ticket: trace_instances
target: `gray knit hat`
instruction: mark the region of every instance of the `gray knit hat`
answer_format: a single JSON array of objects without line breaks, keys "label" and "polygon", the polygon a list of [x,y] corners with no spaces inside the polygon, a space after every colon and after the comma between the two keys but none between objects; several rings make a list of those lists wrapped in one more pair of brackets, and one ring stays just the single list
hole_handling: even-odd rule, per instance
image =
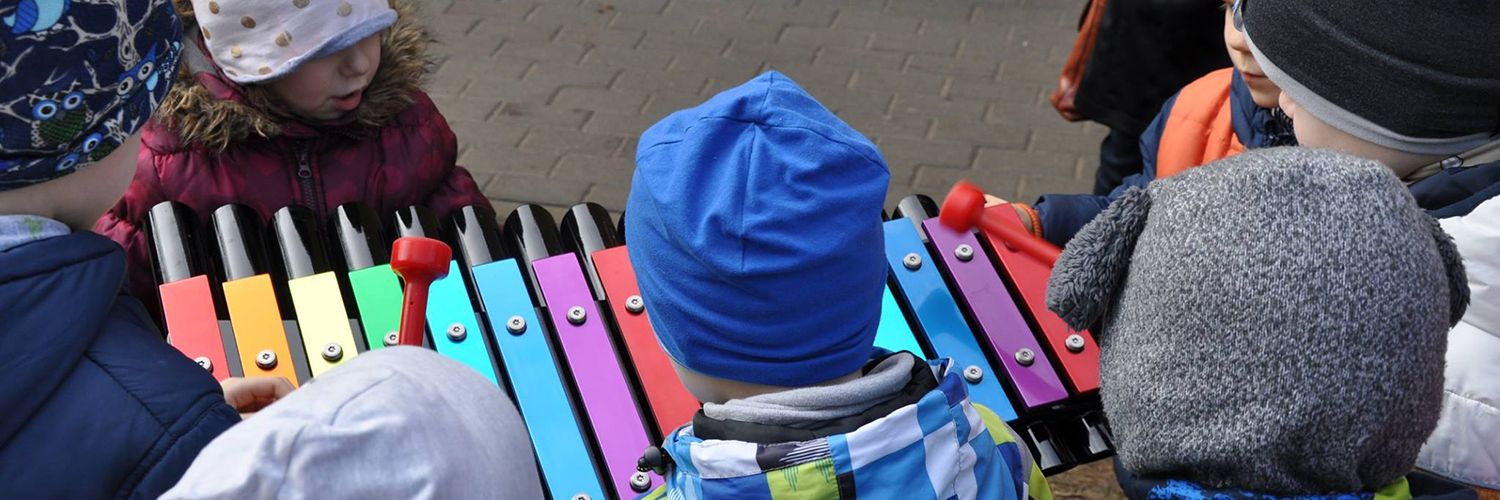
[{"label": "gray knit hat", "polygon": [[1403,184],[1379,164],[1338,153],[1296,148],[1257,150],[1198,168],[1131,192],[1082,229],[1064,251],[1049,281],[1048,306],[1076,329],[1100,325],[1102,400],[1116,435],[1122,465],[1138,475],[1192,480],[1206,486],[1288,495],[1377,490],[1410,471],[1440,412],[1447,329],[1461,317],[1469,301],[1464,271],[1450,238],[1417,205]]},{"label": "gray knit hat", "polygon": [[1333,127],[1370,142],[1401,151],[1430,155],[1452,155],[1469,151],[1493,140],[1500,131],[1500,32],[1494,28],[1500,21],[1500,8],[1491,0],[1453,0],[1438,2],[1412,0],[1245,0],[1242,13],[1247,42],[1266,75],[1307,111]]}]

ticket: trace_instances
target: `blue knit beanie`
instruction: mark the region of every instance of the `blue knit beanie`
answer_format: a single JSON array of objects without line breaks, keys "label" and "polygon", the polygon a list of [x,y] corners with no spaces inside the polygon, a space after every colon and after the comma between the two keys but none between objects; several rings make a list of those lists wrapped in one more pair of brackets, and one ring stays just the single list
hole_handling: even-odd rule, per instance
[{"label": "blue knit beanie", "polygon": [[630,256],[657,335],[668,354],[681,365],[709,376],[750,383],[787,387],[811,386],[858,370],[871,356],[888,269],[884,259],[881,213],[889,178],[888,166],[872,143],[832,114],[784,74],[770,72],[716,96],[701,105],[672,114],[646,131],[640,139],[635,176],[625,215]]},{"label": "blue knit beanie", "polygon": [[0,192],[62,177],[107,156],[145,124],[172,85],[181,48],[182,26],[170,0],[115,0],[92,2],[65,0],[20,0],[0,9],[0,97]]}]

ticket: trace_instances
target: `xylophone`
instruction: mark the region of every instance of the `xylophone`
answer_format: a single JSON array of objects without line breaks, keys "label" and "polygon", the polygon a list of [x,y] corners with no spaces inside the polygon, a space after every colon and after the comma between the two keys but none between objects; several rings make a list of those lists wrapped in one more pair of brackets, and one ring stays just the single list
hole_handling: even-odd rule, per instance
[{"label": "xylophone", "polygon": [[[285,207],[264,220],[246,206],[223,206],[201,227],[186,208],[168,201],[151,209],[148,227],[169,342],[216,377],[280,375],[300,384],[365,351],[397,344],[403,291],[390,263],[390,245],[397,237],[416,236],[444,239],[453,250],[448,274],[430,284],[424,344],[476,370],[510,393],[525,421],[549,495],[555,499],[624,498],[660,485],[661,477],[637,468],[641,452],[693,417],[700,405],[683,387],[655,338],[626,250],[627,230],[596,203],[573,206],[558,223],[544,207],[523,204],[502,221],[486,208],[466,207],[440,220],[416,206],[383,216],[357,204],[338,206],[325,222],[305,207]],[[1098,349],[1090,333],[1070,330],[1042,304],[1051,264],[1000,239],[941,225],[932,199],[915,194],[902,200],[883,225],[890,272],[876,342],[881,348],[957,360],[975,402],[988,406],[1016,429],[1048,475],[1114,454],[1098,398]],[[1021,225],[1010,205],[984,207],[986,223]]]}]

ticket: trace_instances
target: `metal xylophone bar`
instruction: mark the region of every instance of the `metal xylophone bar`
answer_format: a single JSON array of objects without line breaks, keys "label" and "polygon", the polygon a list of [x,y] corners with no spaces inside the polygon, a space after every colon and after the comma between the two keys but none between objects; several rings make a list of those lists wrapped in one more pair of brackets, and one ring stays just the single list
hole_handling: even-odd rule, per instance
[{"label": "metal xylophone bar", "polygon": [[[964,324],[962,318],[954,320],[954,316],[966,316],[974,327],[970,334],[958,336],[960,349],[980,350],[979,356],[1001,361],[975,365],[966,372],[978,374],[981,366],[999,366],[1003,369],[995,373],[1004,383],[1010,400],[1017,403],[1009,417],[996,410],[1020,431],[1044,472],[1054,474],[1076,466],[1079,458],[1085,461],[1112,455],[1101,421],[1093,428],[1077,425],[1086,421],[1071,414],[1098,409],[1094,393],[1070,393],[1057,381],[1056,385],[1020,384],[1014,374],[1029,375],[1026,371],[1015,369],[1021,358],[1029,359],[1030,364],[1019,367],[1044,369],[1055,378],[1052,360],[1041,350],[1028,320],[1017,309],[985,247],[977,242],[972,232],[955,232],[937,225],[937,205],[929,198],[918,195],[901,200],[895,215],[910,217],[900,224],[887,223],[887,237],[889,245],[888,257],[895,268],[898,264],[911,272],[897,274],[899,280],[909,289],[923,285],[916,278],[926,266],[934,281],[945,279],[951,286],[935,283],[918,290],[956,291],[949,297],[962,312],[948,310],[948,323]],[[907,303],[910,311],[930,310],[924,315],[917,315],[917,322],[930,332],[940,316],[932,313],[932,305],[914,307]],[[1047,390],[1051,398],[1040,404],[1028,404],[1023,395],[1026,389],[1036,390],[1038,386]],[[1050,268],[1027,276],[1028,286],[1044,287]],[[982,404],[1006,397],[981,389],[970,393]],[[953,338],[928,337],[933,344],[953,343]],[[1021,349],[1030,350],[1030,356],[1014,356]],[[974,332],[983,334],[976,346]],[[1055,419],[1062,419],[1067,425],[1057,426]]]},{"label": "metal xylophone bar", "polygon": [[[433,345],[511,389],[531,434],[548,489],[554,498],[625,496],[658,483],[659,477],[634,471],[638,454],[662,434],[690,420],[699,405],[681,386],[651,331],[647,304],[641,301],[621,232],[614,230],[606,210],[586,203],[571,210],[563,222],[564,240],[546,210],[525,205],[507,218],[503,235],[490,211],[469,206],[444,221],[443,231],[455,252],[448,293],[440,298],[436,282],[428,325],[452,324],[449,315],[433,322],[433,310],[451,310],[460,323],[467,313],[464,338],[471,351],[444,350],[442,342],[454,340],[440,329]],[[991,295],[981,299],[966,296],[952,264],[934,256],[941,240],[930,241],[927,223],[938,211],[926,197],[908,197],[884,226],[890,275],[882,317],[882,346],[890,348],[888,332],[908,331],[910,351],[955,358],[963,367],[974,401],[990,407],[1017,428],[1046,472],[1053,473],[1113,452],[1094,391],[1080,391],[1049,334],[1031,326],[1040,323],[1031,305],[1020,309],[1023,320],[1005,334],[1037,344],[1033,365],[1054,366],[1070,380],[1055,403],[1028,407],[1013,377],[995,361],[997,352],[972,307],[1025,303],[1025,290],[1045,290],[1046,267],[1020,272],[1007,258],[1004,245],[972,243],[970,261],[988,262]],[[279,211],[272,225],[281,274],[293,281],[347,272],[350,277],[343,291],[307,292],[308,285],[287,284],[298,322],[284,322],[287,358],[312,364],[327,362],[323,339],[298,340],[297,332],[319,324],[351,324],[349,316],[358,316],[373,349],[384,344],[384,328],[365,311],[371,307],[343,308],[361,301],[359,272],[390,288],[384,309],[399,310],[400,297],[394,274],[389,270],[379,220],[362,207],[339,207],[329,224],[340,247],[338,273],[329,272],[316,222],[304,208]],[[235,324],[233,335],[220,338],[227,357],[274,348],[274,325],[245,326],[240,289],[247,283],[271,281],[257,258],[253,211],[229,207],[216,212],[213,226],[229,313],[222,325]],[[388,236],[439,234],[435,220],[418,209],[395,214]],[[158,260],[185,262],[192,256],[191,223],[180,226],[177,247]],[[277,296],[260,287],[260,308],[275,312]],[[200,274],[193,263],[189,270],[171,272],[172,283]],[[347,356],[366,348],[350,329]],[[297,300],[311,295],[336,301],[320,305]],[[217,364],[235,375],[240,361]],[[205,310],[213,310],[213,286],[209,285]],[[331,318],[316,318],[312,311],[327,312]]]},{"label": "metal xylophone bar", "polygon": [[398,277],[391,268],[380,218],[373,210],[358,203],[349,203],[336,208],[330,225],[341,251],[334,255],[342,257],[340,267],[347,277],[349,294],[345,297],[353,301],[368,348],[372,350],[397,344],[403,293]]},{"label": "metal xylophone bar", "polygon": [[1068,397],[1068,392],[1037,342],[1019,309],[1013,301],[992,262],[988,259],[975,234],[971,232],[959,233],[944,226],[935,217],[922,221],[935,249],[934,253],[945,266],[957,287],[962,303],[975,320],[979,330],[990,345],[1021,403],[1026,408],[1035,408],[1057,403]]},{"label": "metal xylophone bar", "polygon": [[562,250],[558,239],[556,223],[545,209],[532,205],[522,205],[508,217],[504,227],[505,238],[523,265],[522,269],[533,285],[534,297],[550,321],[599,450],[608,480],[618,497],[646,491],[662,480],[653,473],[636,471],[636,465],[642,451],[652,444],[646,432],[646,420],[642,417],[622,366],[576,255]]},{"label": "metal xylophone bar", "polygon": [[[465,285],[457,259],[452,259],[449,264],[448,275],[431,283],[426,318],[431,335],[431,342],[438,352],[466,364],[496,384],[500,385],[494,360],[491,355],[473,303]],[[392,238],[409,237],[442,238],[435,218],[423,208],[411,207],[397,212],[392,220],[393,228],[390,232]]]},{"label": "metal xylophone bar", "polygon": [[345,305],[338,278],[329,264],[316,218],[309,208],[297,206],[283,208],[273,214],[271,230],[274,234],[281,266],[300,332],[311,376],[316,377],[358,354],[359,348]]},{"label": "metal xylophone bar", "polygon": [[[1050,266],[985,232],[983,236],[1000,264],[1007,282],[1035,324],[1035,330],[1041,332],[1047,342],[1043,344],[1052,358],[1059,361],[1061,372],[1074,393],[1088,393],[1099,389],[1099,350],[1090,332],[1072,330],[1054,313],[1047,309],[1045,302],[1047,280],[1051,272]],[[1011,204],[999,204],[985,209],[986,215],[1013,227],[1025,229]]]},{"label": "metal xylophone bar", "polygon": [[939,356],[953,358],[964,370],[964,377],[973,400],[989,408],[1006,421],[1013,421],[1019,416],[1002,385],[1000,374],[993,371],[956,298],[946,283],[938,262],[929,252],[927,232],[919,222],[936,213],[936,205],[924,197],[913,196],[904,199],[894,212],[894,219],[884,224],[887,255],[901,301],[912,314],[914,323]]},{"label": "metal xylophone bar", "polygon": [[218,276],[233,331],[233,337],[244,376],[282,376],[295,386],[300,383],[299,371],[306,371],[301,345],[294,351],[288,340],[288,329],[282,319],[282,310],[265,260],[258,214],[248,207],[240,205],[225,205],[212,213],[212,227],[218,265]]},{"label": "metal xylophone bar", "polygon": [[652,421],[652,442],[659,442],[661,437],[683,424],[688,423],[700,406],[697,400],[686,390],[657,341],[629,259],[628,251],[619,237],[608,213],[603,207],[592,202],[573,206],[564,216],[562,226],[565,247],[578,255],[590,281],[595,300],[602,304],[613,320],[609,325],[615,340],[624,347],[624,358],[629,360],[643,397],[649,404],[643,410],[649,413],[648,421]]},{"label": "metal xylophone bar", "polygon": [[199,257],[199,247],[196,237],[196,221],[187,207],[174,202],[163,202],[152,207],[148,215],[148,239],[154,261],[163,315],[168,333],[168,342],[196,362],[220,381],[233,375],[230,364],[230,358],[216,312],[214,293]]},{"label": "metal xylophone bar", "polygon": [[553,499],[604,499],[604,489],[594,468],[579,465],[593,464],[585,431],[579,422],[581,412],[575,410],[552,343],[549,339],[547,324],[540,320],[517,260],[509,257],[493,213],[474,207],[465,207],[449,218],[448,231],[476,304],[485,318],[502,361],[509,387],[531,437],[547,489]]}]

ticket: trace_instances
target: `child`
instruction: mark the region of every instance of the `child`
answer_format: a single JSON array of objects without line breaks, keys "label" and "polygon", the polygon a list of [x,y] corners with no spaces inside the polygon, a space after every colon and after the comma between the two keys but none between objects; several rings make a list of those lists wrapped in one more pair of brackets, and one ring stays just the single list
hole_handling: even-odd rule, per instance
[{"label": "child", "polygon": [[877,149],[783,75],[772,71],[659,122],[642,135],[626,216],[630,252],[655,331],[689,391],[705,404],[702,412],[642,458],[643,466],[666,476],[666,483],[645,498],[844,498],[1050,498],[1046,482],[1002,421],[986,408],[971,404],[959,374],[950,361],[926,362],[908,353],[875,352],[873,344],[888,267],[883,254],[881,212],[890,174]]},{"label": "child", "polygon": [[544,498],[530,442],[516,408],[499,388],[466,366],[427,349],[400,346],[366,353],[320,377],[220,436],[207,446],[178,483],[162,498],[177,499],[305,498],[395,499]]},{"label": "child", "polygon": [[177,2],[187,27],[179,85],[167,96],[157,120],[146,126],[136,177],[124,198],[94,228],[127,248],[130,289],[136,296],[155,304],[156,297],[144,227],[147,211],[166,199],[187,204],[202,221],[223,204],[247,204],[265,218],[286,205],[304,205],[326,218],[337,205],[358,201],[384,214],[412,205],[424,205],[440,215],[460,206],[489,204],[467,171],[455,166],[456,140],[446,121],[418,86],[428,68],[424,53],[429,36],[412,22],[410,9],[402,3],[393,8],[384,0],[194,0]]},{"label": "child", "polygon": [[[1500,365],[1500,308],[1500,238],[1500,196],[1484,202],[1468,215],[1440,220],[1444,229],[1453,236],[1459,252],[1464,259],[1472,300],[1469,310],[1460,324],[1450,331],[1445,376],[1446,391],[1443,402],[1443,415],[1417,461],[1423,468],[1466,483],[1489,489],[1500,489],[1500,460],[1495,451],[1495,438],[1500,435]],[[1489,492],[1492,498],[1500,498],[1500,492]]]},{"label": "child", "polygon": [[239,419],[211,377],[163,341],[138,302],[120,293],[126,262],[117,244],[85,230],[120,196],[134,171],[138,132],[171,84],[156,78],[176,70],[181,25],[167,0],[120,0],[109,2],[25,2],[32,10],[10,9],[0,57],[5,76],[0,81],[0,353],[0,410],[0,484],[10,498],[154,498],[175,483],[201,448]]},{"label": "child", "polygon": [[1473,491],[1429,476],[1410,476],[1419,450],[1437,422],[1443,397],[1443,358],[1448,328],[1460,319],[1469,300],[1463,265],[1449,237],[1418,205],[1399,180],[1378,163],[1334,152],[1295,148],[1274,148],[1235,156],[1131,191],[1078,233],[1059,259],[1049,282],[1047,305],[1076,329],[1099,326],[1102,400],[1115,434],[1121,485],[1131,498],[1174,499],[1203,498],[1473,498]]},{"label": "child", "polygon": [[[1247,41],[1268,76],[1284,89],[1280,104],[1293,119],[1298,139],[1304,145],[1336,149],[1383,163],[1405,181],[1419,205],[1436,217],[1462,216],[1500,194],[1500,110],[1500,35],[1492,29],[1497,18],[1494,4],[1481,1],[1449,2],[1434,10],[1429,3],[1406,0],[1384,2],[1253,0],[1243,13]],[[1500,428],[1500,392],[1489,377],[1500,351],[1493,337],[1462,329],[1453,333],[1442,423],[1418,462],[1424,469],[1477,486],[1500,490],[1500,440],[1482,430]],[[1476,291],[1484,290],[1484,277],[1469,276]],[[1493,315],[1490,302],[1476,308],[1476,314]],[[1483,232],[1463,231],[1461,238],[1482,238]],[[1474,249],[1485,240],[1460,244]],[[1319,19],[1348,20],[1334,23],[1317,23]],[[1493,255],[1496,249],[1489,247],[1479,255]],[[1453,35],[1427,37],[1436,31]],[[1486,324],[1480,315],[1471,324]]]},{"label": "child", "polygon": [[1033,208],[1020,203],[1015,205],[1023,221],[1032,232],[1062,246],[1085,224],[1132,187],[1142,187],[1152,181],[1253,148],[1296,144],[1284,117],[1276,108],[1280,89],[1266,77],[1245,43],[1240,13],[1245,1],[1224,0],[1223,39],[1234,66],[1211,73],[1188,85],[1168,101],[1141,137],[1140,143],[1143,171],[1127,178],[1107,196],[1052,194],[1042,196]]}]

